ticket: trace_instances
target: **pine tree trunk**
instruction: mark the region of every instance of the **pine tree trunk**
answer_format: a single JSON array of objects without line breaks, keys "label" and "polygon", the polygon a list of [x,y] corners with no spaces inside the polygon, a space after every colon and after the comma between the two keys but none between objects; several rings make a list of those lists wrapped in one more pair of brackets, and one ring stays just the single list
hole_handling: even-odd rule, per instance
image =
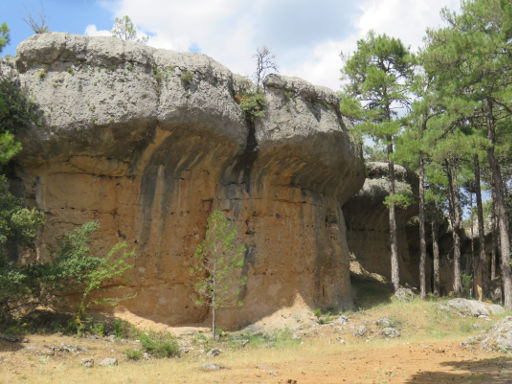
[{"label": "pine tree trunk", "polygon": [[479,243],[479,248],[478,267],[474,274],[479,274],[477,279],[475,275],[475,281],[480,282],[480,287],[475,286],[475,293],[477,293],[479,301],[488,295],[488,262],[485,247],[485,240],[482,197],[481,193],[480,176],[480,167],[478,154],[474,154],[474,161],[475,183],[475,188],[477,204],[478,229]]},{"label": "pine tree trunk", "polygon": [[[470,191],[470,230],[471,238],[470,243],[471,249],[471,253],[468,257],[466,261],[466,272],[465,270],[466,275],[471,275],[472,265],[475,261],[474,254],[474,230],[473,209],[473,193],[474,192]],[[475,270],[473,267],[473,271]]]},{"label": "pine tree trunk", "polygon": [[435,223],[433,219],[431,224],[432,230],[432,241],[433,263],[433,275],[434,279],[433,288],[433,292],[435,296],[440,296],[440,266],[439,247],[437,239]]},{"label": "pine tree trunk", "polygon": [[493,180],[492,185],[494,190],[496,210],[497,210],[497,217],[499,228],[501,263],[501,271],[503,288],[504,306],[506,310],[512,310],[512,284],[510,260],[510,242],[508,230],[508,218],[505,210],[504,199],[504,187],[500,167],[495,156],[494,148],[495,144],[495,123],[492,106],[492,102],[488,102],[488,116],[487,120],[488,126],[488,138],[491,143],[487,150],[488,158],[491,174]]},{"label": "pine tree trunk", "polygon": [[453,159],[447,160],[448,166],[448,177],[449,193],[451,204],[450,203],[451,208],[453,245],[453,260],[454,278],[453,287],[455,295],[460,295],[462,291],[460,263],[461,256],[460,237],[459,233],[461,217],[459,193],[457,179],[456,163]]},{"label": "pine tree trunk", "polygon": [[[389,207],[389,221],[390,239],[391,261],[391,278],[395,293],[399,288],[400,282],[398,256],[396,216],[396,207],[392,199]],[[390,155],[394,152],[391,144],[387,146],[388,152],[388,160],[389,182],[389,193],[391,200],[395,194],[395,187],[394,164],[390,159]]]},{"label": "pine tree trunk", "polygon": [[496,260],[497,256],[496,254],[498,247],[497,224],[496,214],[496,210],[494,202],[495,200],[494,191],[494,187],[491,186],[492,190],[492,202],[491,225],[491,238],[492,242],[491,259],[491,275],[490,279],[492,281],[496,279]]},{"label": "pine tree trunk", "polygon": [[212,313],[212,340],[215,340],[215,336],[216,318],[216,304],[217,306],[216,297],[217,288],[216,285],[216,264],[213,269],[212,290],[212,299],[211,303]]},{"label": "pine tree trunk", "polygon": [[423,300],[426,298],[426,276],[425,272],[426,256],[425,224],[425,211],[424,188],[424,161],[423,156],[420,152],[419,159],[419,220],[420,254],[419,277],[420,275],[420,295]]}]

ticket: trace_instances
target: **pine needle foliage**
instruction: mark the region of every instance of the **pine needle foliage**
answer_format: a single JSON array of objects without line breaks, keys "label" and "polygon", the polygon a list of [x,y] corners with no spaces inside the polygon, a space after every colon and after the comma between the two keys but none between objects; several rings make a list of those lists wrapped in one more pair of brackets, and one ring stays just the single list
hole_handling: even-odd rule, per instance
[{"label": "pine needle foliage", "polygon": [[212,311],[212,334],[215,339],[215,314],[217,309],[241,306],[243,304],[239,299],[241,287],[246,283],[246,276],[242,276],[242,270],[246,248],[244,245],[239,245],[238,237],[236,228],[224,215],[221,211],[215,210],[208,219],[205,238],[196,249],[194,256],[194,265],[190,271],[196,280],[194,287],[198,296],[195,301],[196,305],[207,305]]}]

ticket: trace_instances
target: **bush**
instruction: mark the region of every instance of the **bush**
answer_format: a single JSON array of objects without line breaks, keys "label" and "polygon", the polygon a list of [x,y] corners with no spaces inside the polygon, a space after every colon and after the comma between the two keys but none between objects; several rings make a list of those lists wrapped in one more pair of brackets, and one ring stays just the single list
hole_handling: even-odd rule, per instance
[{"label": "bush", "polygon": [[129,360],[138,360],[143,357],[143,353],[141,350],[135,349],[128,349],[124,351],[126,356]]},{"label": "bush", "polygon": [[263,93],[256,93],[252,94],[246,94],[238,95],[237,100],[239,100],[241,110],[245,113],[252,117],[261,117],[265,115],[265,109],[266,105],[265,98]]},{"label": "bush", "polygon": [[160,358],[179,357],[180,353],[179,346],[176,340],[172,335],[168,334],[146,333],[142,333],[140,336],[140,342],[145,352],[155,357]]}]

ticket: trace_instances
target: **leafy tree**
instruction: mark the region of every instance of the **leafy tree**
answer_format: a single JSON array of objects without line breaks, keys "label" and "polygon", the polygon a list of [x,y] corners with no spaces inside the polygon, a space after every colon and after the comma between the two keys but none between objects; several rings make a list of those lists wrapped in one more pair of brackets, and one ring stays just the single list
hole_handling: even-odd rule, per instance
[{"label": "leafy tree", "polygon": [[135,41],[141,43],[147,43],[149,38],[146,36],[140,36],[136,29],[135,24],[131,20],[129,16],[126,15],[120,18],[116,17],[114,24],[112,27],[111,32],[111,36],[125,40]]},{"label": "leafy tree", "polygon": [[190,272],[195,276],[196,280],[194,287],[198,297],[195,304],[209,306],[211,310],[212,328],[212,338],[215,339],[216,310],[220,308],[227,308],[243,305],[238,297],[241,287],[246,283],[246,277],[241,274],[246,249],[244,245],[238,245],[237,231],[221,211],[215,210],[208,219],[207,228],[205,238],[199,245],[194,253],[195,264]]},{"label": "leafy tree", "polygon": [[409,86],[412,80],[413,72],[414,57],[399,39],[391,38],[384,34],[376,36],[374,32],[370,32],[366,38],[358,41],[356,53],[346,59],[342,73],[348,82],[344,90],[340,105],[342,113],[353,120],[359,136],[367,136],[377,143],[386,147],[386,153],[389,172],[389,195],[386,200],[386,204],[389,208],[390,243],[391,249],[391,278],[395,291],[399,288],[398,246],[396,220],[396,207],[398,200],[404,200],[395,193],[394,161],[392,156],[394,149],[394,140],[400,131],[401,121],[397,112],[409,104]]}]

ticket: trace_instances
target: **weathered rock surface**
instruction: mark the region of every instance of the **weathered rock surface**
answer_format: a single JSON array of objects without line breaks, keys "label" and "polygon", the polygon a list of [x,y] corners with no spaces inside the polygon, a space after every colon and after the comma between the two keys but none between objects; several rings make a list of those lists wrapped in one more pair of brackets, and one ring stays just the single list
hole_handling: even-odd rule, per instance
[{"label": "weathered rock surface", "polygon": [[[370,162],[366,164],[366,178],[363,186],[359,192],[345,203],[343,210],[347,224],[347,238],[350,250],[353,255],[353,260],[358,263],[364,271],[381,275],[390,281],[389,213],[388,208],[383,204],[384,200],[389,193],[388,178],[388,163]],[[398,252],[400,275],[400,283],[407,282],[413,285],[417,285],[418,279],[417,267],[419,258],[415,253],[409,251],[409,234],[407,228],[407,223],[410,218],[417,214],[417,204],[413,204],[406,209],[397,208],[396,213],[397,222]],[[418,180],[415,174],[398,165],[395,164],[396,192],[412,194],[417,191]]]},{"label": "weathered rock surface", "polygon": [[109,367],[118,365],[118,360],[115,358],[105,358],[98,363],[98,366]]},{"label": "weathered rock surface", "polygon": [[361,188],[364,178],[363,164],[338,112],[336,95],[328,89],[313,86],[300,79],[269,75],[265,82],[266,115],[253,120],[246,118],[237,104],[237,96],[248,85],[223,66],[203,54],[164,51],[117,39],[48,33],[34,36],[19,44],[15,61],[2,64],[4,70],[28,88],[44,113],[44,124],[19,137],[25,150],[18,160],[26,200],[45,212],[47,224],[36,253],[43,259],[58,235],[88,221],[97,220],[102,225],[94,240],[96,252],[104,255],[116,242],[126,240],[136,251],[135,268],[127,294],[137,293],[136,298],[125,303],[127,310],[135,315],[169,325],[180,325],[205,321],[207,310],[194,305],[193,282],[188,273],[195,248],[204,237],[206,220],[214,208],[220,209],[233,220],[247,248],[243,272],[248,276],[246,289],[240,294],[244,307],[219,312],[219,324],[227,327],[248,324],[286,306],[302,305],[311,308],[349,308],[351,301],[345,222],[341,205]]},{"label": "weathered rock surface", "polygon": [[490,351],[512,353],[512,316],[508,316],[497,323],[488,331],[478,336],[469,338],[462,343],[463,346],[471,348],[478,346],[483,349]]},{"label": "weathered rock surface", "polygon": [[486,316],[504,314],[504,309],[502,306],[495,304],[491,304],[478,301],[460,298],[456,298],[448,301],[447,304],[448,308],[452,309],[464,315],[468,315],[477,317],[482,316]]}]

